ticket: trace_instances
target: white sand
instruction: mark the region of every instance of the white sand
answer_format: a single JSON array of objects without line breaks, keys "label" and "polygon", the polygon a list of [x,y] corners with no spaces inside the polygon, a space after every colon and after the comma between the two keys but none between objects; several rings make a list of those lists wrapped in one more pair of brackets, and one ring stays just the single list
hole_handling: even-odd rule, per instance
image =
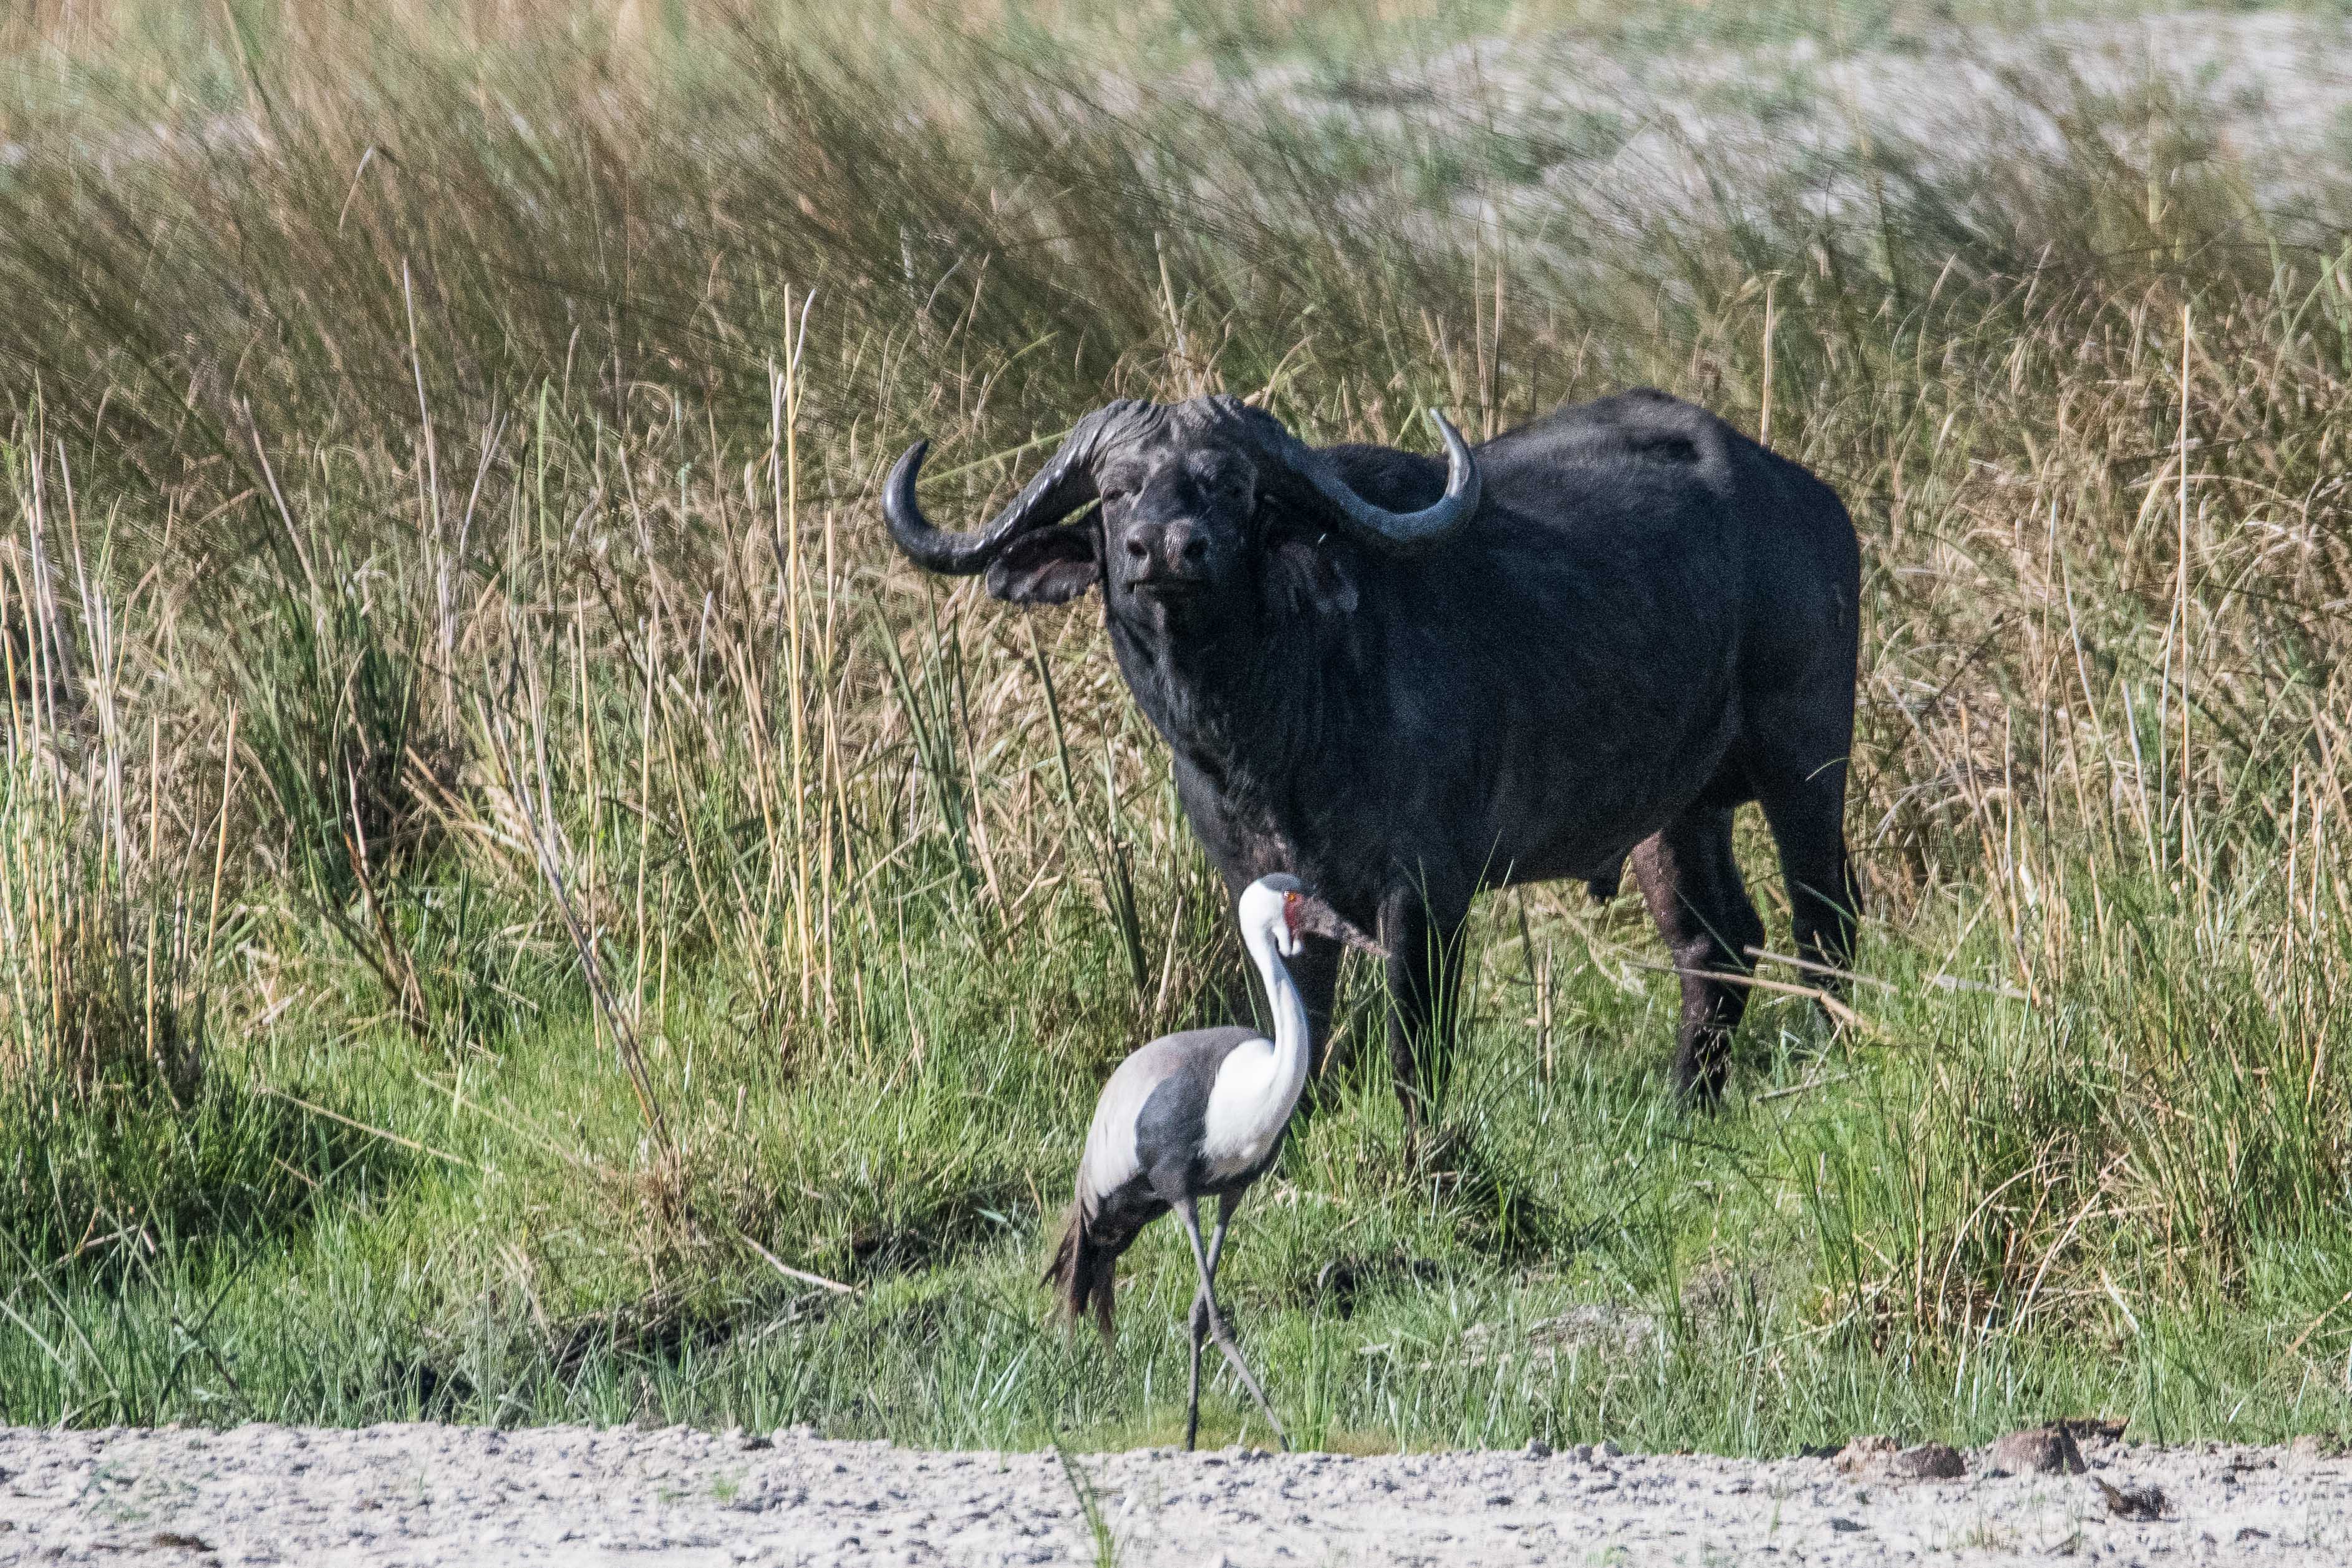
[{"label": "white sand", "polygon": [[[770,1447],[692,1430],[387,1426],[352,1431],[255,1426],[228,1430],[0,1431],[0,1563],[189,1561],[319,1564],[1086,1563],[1097,1559],[1076,1492],[1053,1455],[924,1452],[780,1433]],[[1739,1563],[2007,1563],[2057,1554],[2101,1563],[2352,1563],[2352,1462],[2271,1449],[2105,1447],[2091,1452],[2089,1475],[1991,1478],[1979,1452],[1965,1480],[1854,1482],[1826,1460],[1482,1453],[1370,1458],[1149,1451],[1081,1458],[1125,1564]],[[2161,1487],[2171,1506],[2160,1522],[2113,1519],[2095,1482]]]}]

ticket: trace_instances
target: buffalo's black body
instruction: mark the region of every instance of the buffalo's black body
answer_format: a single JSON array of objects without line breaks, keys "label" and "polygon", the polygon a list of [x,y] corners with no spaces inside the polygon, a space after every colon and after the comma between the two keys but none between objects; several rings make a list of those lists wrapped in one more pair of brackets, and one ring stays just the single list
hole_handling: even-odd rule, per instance
[{"label": "buffalo's black body", "polygon": [[[1171,749],[1182,807],[1233,889],[1277,868],[1301,877],[1390,950],[1391,1058],[1409,1110],[1442,1080],[1461,925],[1480,889],[1571,877],[1611,892],[1626,858],[1685,976],[1677,1083],[1702,1098],[1717,1093],[1747,990],[1733,980],[1764,934],[1730,850],[1733,807],[1760,801],[1781,856],[1801,956],[1842,970],[1849,961],[1855,894],[1842,830],[1857,652],[1858,543],[1846,510],[1827,485],[1698,408],[1642,390],[1563,409],[1475,448],[1475,505],[1442,537],[1399,549],[1334,521],[1299,487],[1269,482],[1272,419],[1219,398],[1134,412],[1088,456],[1102,507],[1069,527],[1020,531],[991,556],[990,589],[1017,602],[1060,602],[1099,582],[1110,642],[1135,699]],[[1447,485],[1447,464],[1384,447],[1326,447],[1319,458],[1362,499],[1395,511],[1432,506]],[[1291,966],[1319,1028],[1328,1021],[1339,947],[1320,941]]]}]

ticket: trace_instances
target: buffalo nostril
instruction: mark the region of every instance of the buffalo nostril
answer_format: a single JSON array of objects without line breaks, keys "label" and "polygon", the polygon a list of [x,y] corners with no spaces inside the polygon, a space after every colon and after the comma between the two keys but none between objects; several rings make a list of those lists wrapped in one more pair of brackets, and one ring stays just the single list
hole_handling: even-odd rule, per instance
[{"label": "buffalo nostril", "polygon": [[1126,550],[1130,557],[1139,562],[1144,561],[1149,556],[1149,550],[1144,542],[1139,539],[1131,538],[1126,542]]},{"label": "buffalo nostril", "polygon": [[1198,564],[1203,561],[1207,552],[1205,540],[1196,536],[1185,542],[1181,550],[1182,559],[1189,564]]}]

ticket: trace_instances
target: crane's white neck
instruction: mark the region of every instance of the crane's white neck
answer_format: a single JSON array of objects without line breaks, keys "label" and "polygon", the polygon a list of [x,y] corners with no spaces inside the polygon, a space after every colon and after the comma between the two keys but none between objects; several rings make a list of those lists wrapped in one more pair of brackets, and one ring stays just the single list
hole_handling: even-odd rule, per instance
[{"label": "crane's white neck", "polygon": [[1253,884],[1241,897],[1237,910],[1241,933],[1265,984],[1274,1016],[1273,1041],[1245,1040],[1227,1053],[1218,1069],[1204,1110],[1200,1158],[1212,1175],[1220,1179],[1249,1179],[1267,1166],[1303,1090],[1307,1068],[1309,1027],[1304,1002],[1283,961],[1282,948],[1294,946],[1285,909],[1292,889],[1269,879]]},{"label": "crane's white neck", "polygon": [[1273,1089],[1286,1114],[1304,1087],[1307,1073],[1310,1028],[1304,1000],[1281,957],[1276,926],[1283,918],[1277,910],[1271,921],[1244,924],[1244,937],[1265,984],[1273,1016],[1275,1058]]}]

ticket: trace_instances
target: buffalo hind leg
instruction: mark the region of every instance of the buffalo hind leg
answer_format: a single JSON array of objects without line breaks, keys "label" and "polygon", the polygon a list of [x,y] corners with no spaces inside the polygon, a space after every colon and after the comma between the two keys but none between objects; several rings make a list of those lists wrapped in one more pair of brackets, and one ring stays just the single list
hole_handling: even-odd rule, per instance
[{"label": "buffalo hind leg", "polygon": [[1677,1090],[1688,1101],[1711,1104],[1722,1091],[1732,1037],[1745,1011],[1748,987],[1717,976],[1748,973],[1753,965],[1746,951],[1764,939],[1762,923],[1746,892],[1732,850],[1732,809],[1695,806],[1635,848],[1632,861],[1647,906],[1669,948],[1681,978],[1682,1009],[1675,1072]]},{"label": "buffalo hind leg", "polygon": [[1389,1050],[1396,1087],[1409,1130],[1426,1124],[1442,1099],[1450,1071],[1460,979],[1463,927],[1467,911],[1433,911],[1420,889],[1400,889],[1384,898],[1380,908],[1379,940],[1387,952]]},{"label": "buffalo hind leg", "polygon": [[[1791,781],[1769,783],[1758,795],[1775,840],[1792,910],[1793,935],[1799,958],[1838,971],[1851,970],[1859,900],[1843,828],[1847,765],[1840,760]],[[1841,975],[1816,975],[1809,980],[1835,994],[1845,989]]]}]

